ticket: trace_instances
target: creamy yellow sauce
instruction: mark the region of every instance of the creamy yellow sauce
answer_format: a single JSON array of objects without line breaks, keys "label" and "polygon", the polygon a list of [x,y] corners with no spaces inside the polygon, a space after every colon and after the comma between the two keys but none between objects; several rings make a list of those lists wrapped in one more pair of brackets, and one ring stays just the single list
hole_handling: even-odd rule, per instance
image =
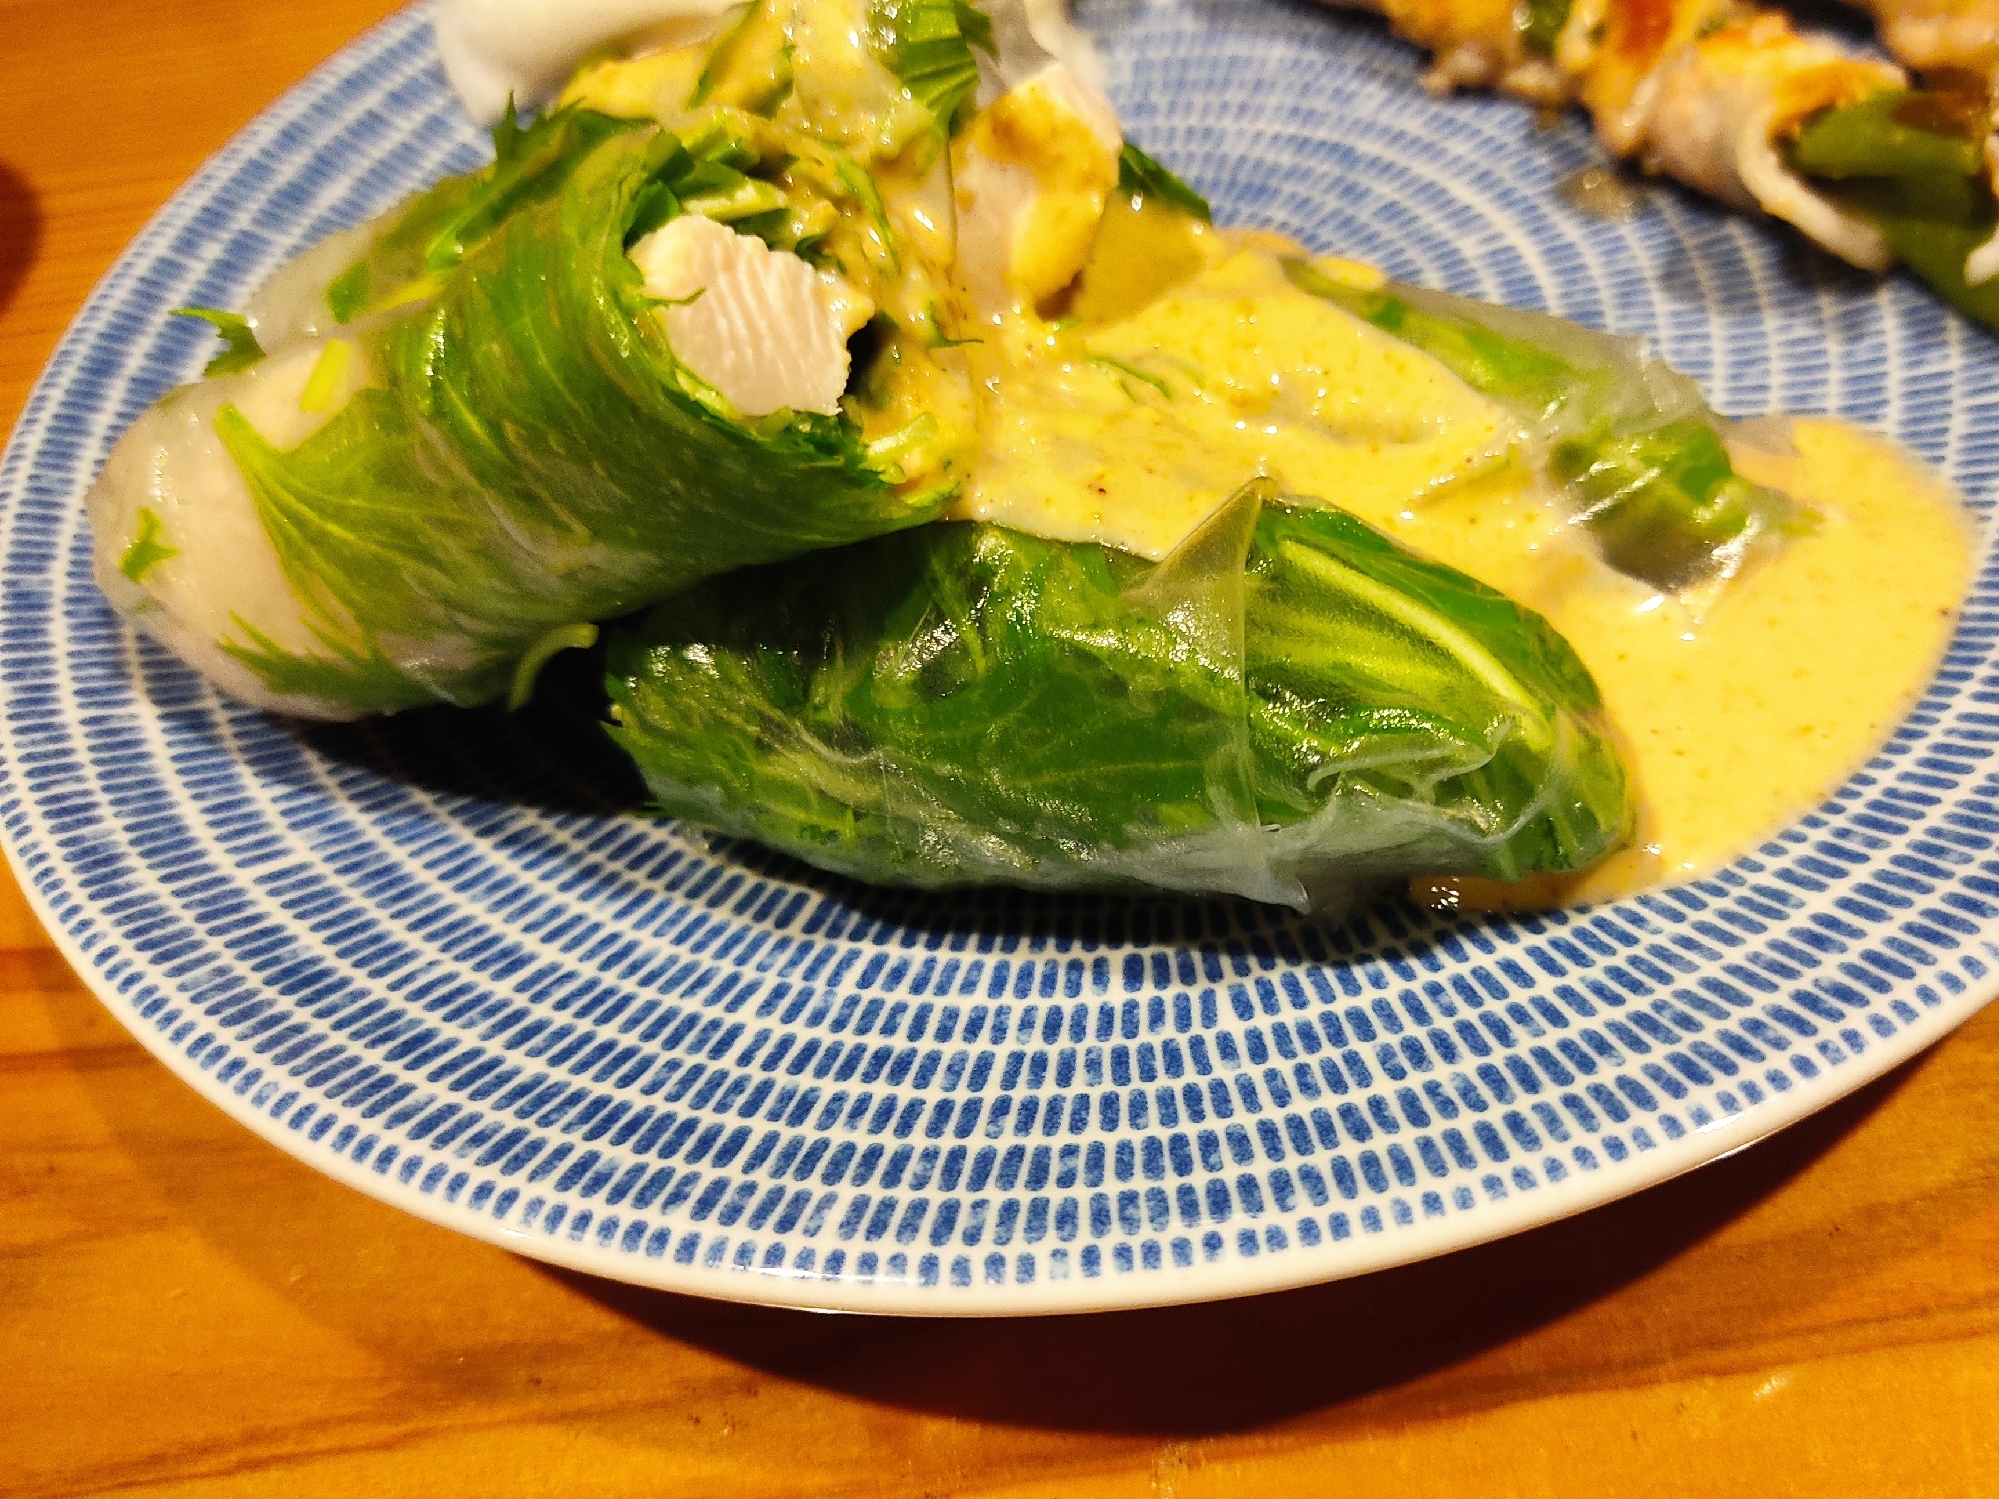
[{"label": "creamy yellow sauce", "polygon": [[1969,575],[1969,537],[1963,511],[1947,488],[1893,444],[1833,421],[1802,419],[1754,434],[1793,450],[1738,440],[1729,445],[1738,470],[1819,510],[1819,527],[1720,590],[1699,614],[1593,562],[1549,565],[1562,548],[1512,530],[1521,545],[1491,547],[1490,530],[1508,500],[1466,494],[1387,527],[1411,545],[1467,571],[1542,611],[1571,643],[1598,683],[1631,780],[1639,820],[1631,845],[1588,870],[1508,888],[1471,880],[1430,882],[1424,893],[1440,903],[1486,907],[1604,899],[1719,868],[1824,798],[1883,741],[1926,684],[1949,636]]},{"label": "creamy yellow sauce", "polygon": [[1518,437],[1517,423],[1431,357],[1335,306],[1297,291],[1267,252],[1223,249],[1214,265],[1125,320],[1098,329],[1059,331],[1034,321],[1008,322],[972,354],[981,446],[957,513],[1064,540],[1098,540],[1156,560],[1171,550],[1229,493],[1256,475],[1370,518],[1398,512],[1438,490],[1505,465]]},{"label": "creamy yellow sauce", "polygon": [[1716,868],[1818,802],[1883,740],[1930,677],[1967,582],[1970,540],[1963,511],[1947,488],[1892,444],[1829,421],[1809,419],[1740,432],[1730,446],[1739,471],[1818,510],[1821,524],[1698,602],[1667,596],[1606,566],[1528,450],[1517,422],[1426,354],[1291,286],[1273,255],[1214,235],[1191,251],[1179,243],[1181,282],[1112,321],[1053,326],[1031,317],[1004,323],[970,351],[981,445],[957,513],[1061,539],[1102,541],[1153,558],[1164,556],[1229,492],[1256,475],[1348,509],[1423,554],[1462,570],[1547,615],[1593,672],[1630,775],[1638,821],[1632,845],[1589,870],[1508,888],[1465,879],[1423,882],[1418,893],[1439,904],[1493,906],[1604,898]]}]

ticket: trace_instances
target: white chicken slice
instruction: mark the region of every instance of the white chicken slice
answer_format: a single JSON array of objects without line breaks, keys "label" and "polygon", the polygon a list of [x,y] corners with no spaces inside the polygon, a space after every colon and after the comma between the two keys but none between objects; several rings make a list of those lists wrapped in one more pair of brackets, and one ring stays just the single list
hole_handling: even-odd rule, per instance
[{"label": "white chicken slice", "polygon": [[1085,263],[1108,197],[1117,184],[1122,137],[1116,116],[1098,93],[1078,81],[1065,63],[1051,62],[979,113],[953,144],[953,169],[958,220],[958,275],[979,311],[990,316],[1020,305],[1031,308],[1071,283]]},{"label": "white chicken slice", "polygon": [[638,241],[629,252],[645,279],[646,294],[669,304],[660,309],[674,357],[722,394],[741,415],[757,418],[781,409],[834,414],[838,409],[851,366],[846,342],[875,312],[872,302],[839,277],[816,269],[796,255],[697,215],[683,215]]}]

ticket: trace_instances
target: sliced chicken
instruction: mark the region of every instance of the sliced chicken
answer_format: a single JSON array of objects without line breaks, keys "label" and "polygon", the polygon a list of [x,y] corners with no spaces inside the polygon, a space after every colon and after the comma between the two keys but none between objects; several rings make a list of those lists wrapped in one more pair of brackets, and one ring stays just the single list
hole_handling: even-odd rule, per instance
[{"label": "sliced chicken", "polygon": [[1060,61],[1050,62],[981,111],[953,143],[952,160],[958,223],[958,276],[975,305],[986,315],[1037,305],[1069,285],[1083,268],[1106,202],[1117,185],[1122,138],[1117,118],[1101,96]]},{"label": "sliced chicken", "polygon": [[644,276],[646,294],[659,300],[669,342],[676,358],[715,389],[744,417],[760,417],[782,409],[835,414],[850,373],[849,339],[875,313],[872,302],[837,276],[815,269],[797,255],[697,215],[683,215],[635,243],[629,254]]}]

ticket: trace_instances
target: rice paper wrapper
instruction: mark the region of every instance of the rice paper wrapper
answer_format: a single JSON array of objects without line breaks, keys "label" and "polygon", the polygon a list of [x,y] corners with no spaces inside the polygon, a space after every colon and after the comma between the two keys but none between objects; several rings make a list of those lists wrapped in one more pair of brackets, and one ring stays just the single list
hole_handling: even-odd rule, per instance
[{"label": "rice paper wrapper", "polygon": [[[601,122],[535,145],[537,174],[499,195],[448,182],[404,208],[330,284],[335,301],[359,268],[409,301],[368,310],[336,332],[321,315],[328,295],[291,284],[277,345],[294,360],[338,337],[353,342],[371,377],[319,428],[291,447],[273,444],[232,403],[260,370],[219,376],[174,393],[129,433],[91,499],[106,592],[137,621],[240,697],[286,711],[336,719],[441,701],[470,706],[520,688],[550,648],[588,642],[591,623],[630,613],[705,577],[918,524],[938,511],[944,493],[906,498],[872,462],[856,430],[840,417],[787,411],[748,420],[676,358],[625,244],[647,195],[699,166],[669,132]],[[241,482],[211,465],[187,504],[252,506],[228,546],[188,542],[156,480],[174,445],[218,439]],[[151,513],[165,559],[139,577],[128,565],[132,534]],[[235,599],[237,581],[259,567],[288,584]],[[463,256],[426,270],[422,250],[463,234]],[[504,161],[483,182],[521,167]]]},{"label": "rice paper wrapper", "polygon": [[1046,541],[988,524],[944,523],[716,581],[663,604],[609,648],[613,728],[663,810],[872,883],[934,887],[983,884],[1238,895],[1301,909],[1336,910],[1385,879],[1467,873],[1503,880],[1585,866],[1622,840],[1629,820],[1623,768],[1600,726],[1597,688],[1570,648],[1539,616],[1461,574],[1414,556],[1347,514],[1248,487],[1157,565],[1100,546]]}]

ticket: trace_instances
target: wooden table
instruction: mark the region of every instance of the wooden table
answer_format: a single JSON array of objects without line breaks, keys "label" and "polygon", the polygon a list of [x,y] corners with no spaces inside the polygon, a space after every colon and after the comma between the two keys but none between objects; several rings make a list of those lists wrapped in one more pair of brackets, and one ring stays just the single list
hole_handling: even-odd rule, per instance
[{"label": "wooden table", "polygon": [[[1999,1008],[1890,1078],[1741,1156],[1580,1219],[1427,1264],[1315,1290],[1163,1312],[997,1323],[858,1320],[739,1308],[595,1282],[453,1236],[334,1185],[232,1124],[153,1062],[86,992],[0,876],[0,1494],[491,1496],[1103,1496],[1941,1494],[1999,1494]],[[66,320],[144,219],[257,109],[386,10],[385,0],[270,6],[239,0],[9,0],[0,78],[0,412],[10,424]]]}]

